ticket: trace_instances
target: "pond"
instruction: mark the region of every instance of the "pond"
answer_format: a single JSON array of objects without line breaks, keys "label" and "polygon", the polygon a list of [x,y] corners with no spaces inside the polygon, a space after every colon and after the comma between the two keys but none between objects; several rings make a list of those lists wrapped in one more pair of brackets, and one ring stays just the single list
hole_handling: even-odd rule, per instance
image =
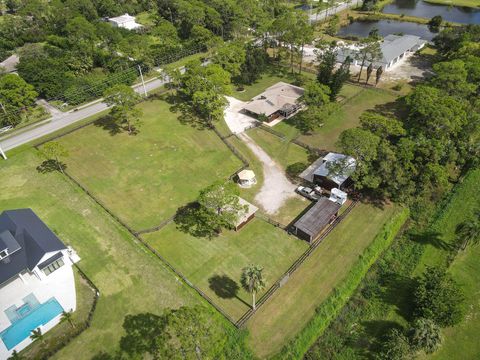
[{"label": "pond", "polygon": [[380,35],[383,37],[390,34],[404,34],[415,35],[430,41],[436,36],[436,33],[432,32],[427,25],[391,20],[381,20],[377,21],[356,21],[340,29],[338,33],[339,36],[349,36],[347,35],[362,37],[367,37],[372,29],[378,29]]},{"label": "pond", "polygon": [[425,18],[432,18],[433,16],[440,15],[444,20],[453,22],[469,24],[480,24],[480,9],[470,8],[466,7],[448,6],[428,3],[421,0],[395,0],[394,2],[385,6],[381,12],[393,14],[401,14]]}]

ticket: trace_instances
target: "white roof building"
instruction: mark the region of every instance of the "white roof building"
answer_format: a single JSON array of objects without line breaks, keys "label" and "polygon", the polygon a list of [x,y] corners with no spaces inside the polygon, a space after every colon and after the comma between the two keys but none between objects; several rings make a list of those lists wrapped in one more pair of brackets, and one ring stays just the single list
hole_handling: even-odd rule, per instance
[{"label": "white roof building", "polygon": [[117,27],[124,28],[129,30],[133,30],[138,29],[142,27],[142,25],[137,23],[135,17],[130,15],[127,13],[125,14],[117,17],[109,18],[108,21],[113,25]]},{"label": "white roof building", "polygon": [[[353,157],[342,154],[330,152],[322,160],[321,164],[313,173],[313,181],[328,189],[335,188],[340,188],[354,172],[356,168],[356,161]],[[334,167],[338,167],[338,169],[333,170]]]},{"label": "white roof building", "polygon": [[63,312],[76,311],[76,295],[74,275],[72,265],[80,259],[71,248],[67,248],[49,228],[39,219],[31,209],[7,210],[0,214],[0,359],[8,359],[14,351],[19,352],[33,342],[30,338],[31,331],[39,328],[45,333],[59,323]]}]

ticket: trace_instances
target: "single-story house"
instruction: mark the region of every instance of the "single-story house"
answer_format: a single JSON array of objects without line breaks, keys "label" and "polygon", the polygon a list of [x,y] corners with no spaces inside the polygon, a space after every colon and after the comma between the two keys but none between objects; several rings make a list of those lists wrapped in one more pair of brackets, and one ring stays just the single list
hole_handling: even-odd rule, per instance
[{"label": "single-story house", "polygon": [[311,244],[320,236],[325,227],[333,222],[336,218],[341,205],[336,202],[331,201],[325,197],[321,197],[299,220],[294,223],[291,232],[301,239],[308,241]]},{"label": "single-story house", "polygon": [[255,214],[258,210],[258,208],[252,204],[248,202],[242,198],[239,197],[239,202],[241,206],[245,206],[246,210],[240,213],[235,224],[235,231],[238,231],[255,217]]},{"label": "single-story house", "polygon": [[288,118],[297,112],[302,107],[298,99],[304,94],[304,89],[300,87],[283,82],[279,82],[268,88],[262,93],[255,97],[243,107],[243,111],[257,118],[262,115],[267,117],[269,122],[281,117]]},{"label": "single-story house", "polygon": [[108,22],[110,22],[113,26],[126,29],[129,30],[134,30],[138,29],[142,27],[142,25],[137,23],[135,17],[130,15],[127,12],[126,14],[116,17],[108,18]]},{"label": "single-story house", "polygon": [[238,182],[241,187],[249,187],[257,183],[256,177],[254,171],[246,169],[241,171],[237,174],[238,178]]},{"label": "single-story house", "polygon": [[[417,51],[424,47],[427,41],[422,39],[418,36],[412,35],[390,35],[385,36],[380,46],[382,53],[382,58],[373,63],[374,68],[382,67],[384,71],[388,71],[396,64],[408,55]],[[337,62],[343,63],[348,56],[352,61],[352,65],[360,66],[362,61],[355,58],[359,48],[352,47],[340,48],[337,54]],[[364,66],[369,66],[370,62],[366,61]]]},{"label": "single-story house", "polygon": [[7,210],[0,214],[0,359],[8,359],[14,351],[19,352],[31,343],[30,335],[32,330],[40,328],[43,334],[59,323],[63,311],[76,311],[76,295],[74,275],[72,267],[73,263],[80,260],[74,251],[66,246],[40,219],[31,209]]},{"label": "single-story house", "polygon": [[356,161],[353,157],[337,153],[328,153],[322,160],[320,166],[313,171],[313,182],[328,190],[335,188],[341,189],[343,186],[347,185],[348,181],[356,168]]}]

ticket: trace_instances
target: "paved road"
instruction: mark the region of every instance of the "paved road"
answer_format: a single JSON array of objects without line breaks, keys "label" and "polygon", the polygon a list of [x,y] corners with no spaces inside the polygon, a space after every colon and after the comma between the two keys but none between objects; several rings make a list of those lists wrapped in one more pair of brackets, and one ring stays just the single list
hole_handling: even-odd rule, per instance
[{"label": "paved road", "polygon": [[[84,105],[76,111],[72,110],[64,113],[57,113],[49,119],[43,125],[39,125],[28,130],[23,131],[4,140],[0,141],[0,147],[5,151],[7,151],[54,132],[76,122],[94,115],[108,109],[108,105],[100,101]],[[145,83],[145,87],[148,92],[160,87],[166,83],[166,81],[157,79]],[[137,85],[133,87],[137,93],[143,94],[144,90],[142,85]]]},{"label": "paved road", "polygon": [[346,9],[358,6],[360,4],[361,4],[360,0],[353,0],[353,1],[349,3],[345,2],[340,3],[339,2],[337,7],[332,7],[328,9],[320,11],[321,12],[316,13],[313,10],[311,14],[309,14],[309,18],[312,23],[325,20],[326,17],[340,12]]}]

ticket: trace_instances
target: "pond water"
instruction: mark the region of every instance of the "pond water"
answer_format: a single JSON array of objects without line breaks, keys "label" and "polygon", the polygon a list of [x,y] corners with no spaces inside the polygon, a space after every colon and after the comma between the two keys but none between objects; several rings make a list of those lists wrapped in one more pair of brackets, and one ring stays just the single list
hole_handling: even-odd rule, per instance
[{"label": "pond water", "polygon": [[380,35],[383,37],[390,34],[404,34],[415,35],[429,41],[433,39],[437,34],[431,31],[427,25],[390,20],[381,20],[377,21],[356,21],[340,29],[338,33],[339,36],[345,36],[349,35],[363,37],[367,37],[372,29],[378,29]]},{"label": "pond water", "polygon": [[432,18],[433,16],[440,15],[444,20],[454,22],[469,24],[480,24],[480,9],[470,8],[466,7],[448,6],[428,3],[421,0],[395,0],[394,2],[385,6],[381,12],[395,14],[401,14],[425,18]]}]

